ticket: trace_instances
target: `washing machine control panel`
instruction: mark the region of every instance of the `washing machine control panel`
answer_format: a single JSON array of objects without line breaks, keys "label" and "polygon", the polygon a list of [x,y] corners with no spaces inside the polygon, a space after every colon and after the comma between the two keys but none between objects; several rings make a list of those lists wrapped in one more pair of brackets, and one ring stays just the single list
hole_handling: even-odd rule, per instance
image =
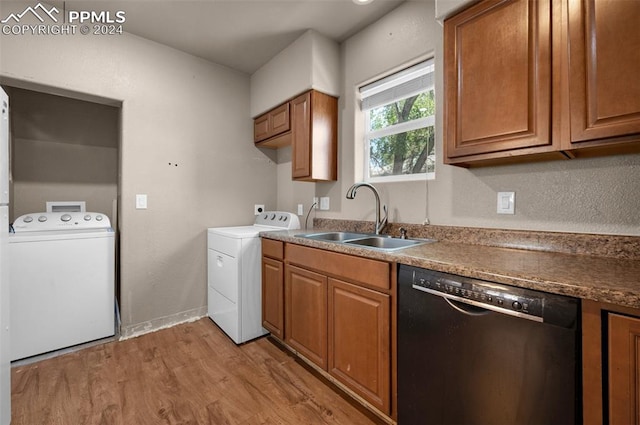
[{"label": "washing machine control panel", "polygon": [[82,229],[95,229],[110,228],[110,221],[108,217],[101,213],[89,212],[41,212],[37,213],[26,214],[19,217],[14,221],[13,226],[15,232],[42,231]]}]

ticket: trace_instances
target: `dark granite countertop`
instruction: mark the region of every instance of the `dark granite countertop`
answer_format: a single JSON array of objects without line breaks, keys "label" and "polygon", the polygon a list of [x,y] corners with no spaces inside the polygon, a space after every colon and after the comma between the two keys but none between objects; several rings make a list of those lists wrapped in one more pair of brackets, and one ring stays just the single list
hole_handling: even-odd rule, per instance
[{"label": "dark granite countertop", "polygon": [[[313,233],[297,230],[269,232],[261,233],[262,237],[353,255],[411,265],[439,271],[506,284],[640,309],[640,260],[634,256],[636,239],[640,238],[630,237],[622,237],[629,246],[629,239],[633,245],[631,253],[611,257],[542,250],[532,250],[467,243],[461,240],[442,240],[393,252],[388,252],[351,246],[338,243],[318,241],[295,236],[302,233]],[[342,225],[338,230],[345,230]],[[557,239],[560,234],[553,234]],[[429,235],[418,235],[423,238]],[[323,227],[322,231],[329,231]]]}]

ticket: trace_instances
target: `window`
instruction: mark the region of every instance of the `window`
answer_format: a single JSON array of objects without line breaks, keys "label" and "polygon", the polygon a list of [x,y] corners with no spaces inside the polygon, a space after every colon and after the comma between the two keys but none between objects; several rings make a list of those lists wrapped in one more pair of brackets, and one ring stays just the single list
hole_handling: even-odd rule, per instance
[{"label": "window", "polygon": [[365,180],[382,182],[424,179],[433,179],[435,175],[435,108],[434,71],[433,58],[360,88],[362,103],[362,110],[365,115],[365,165]]}]

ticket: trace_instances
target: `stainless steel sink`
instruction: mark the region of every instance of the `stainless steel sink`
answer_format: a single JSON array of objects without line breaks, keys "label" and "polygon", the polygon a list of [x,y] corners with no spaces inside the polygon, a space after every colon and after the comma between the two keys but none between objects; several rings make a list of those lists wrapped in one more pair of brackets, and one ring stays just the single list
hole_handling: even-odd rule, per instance
[{"label": "stainless steel sink", "polygon": [[324,241],[343,242],[348,240],[364,238],[369,236],[371,236],[367,234],[346,232],[323,232],[325,233],[306,234],[294,235],[297,237],[303,237],[316,240]]},{"label": "stainless steel sink", "polygon": [[427,243],[427,241],[414,240],[410,239],[402,239],[376,236],[374,237],[370,237],[345,241],[346,244],[355,245],[366,247],[388,250],[395,250]]},{"label": "stainless steel sink", "polygon": [[376,235],[363,233],[343,232],[320,232],[322,233],[300,234],[294,236],[320,241],[338,243],[358,247],[386,251],[393,251],[429,243],[435,241],[424,239],[405,239],[393,238],[387,235]]}]

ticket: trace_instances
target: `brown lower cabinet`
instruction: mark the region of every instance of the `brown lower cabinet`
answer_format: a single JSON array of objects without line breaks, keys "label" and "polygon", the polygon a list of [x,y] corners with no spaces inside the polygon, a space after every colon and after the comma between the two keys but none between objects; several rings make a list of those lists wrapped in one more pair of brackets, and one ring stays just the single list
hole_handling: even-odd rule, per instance
[{"label": "brown lower cabinet", "polygon": [[262,250],[262,321],[263,327],[271,332],[271,334],[280,339],[284,339],[284,265],[283,261],[284,255],[284,246],[282,242],[265,239],[261,239]]},{"label": "brown lower cabinet", "polygon": [[[263,239],[263,306],[279,306],[279,299],[283,300],[284,329],[271,325],[280,315],[274,310],[263,307],[263,324],[277,338],[308,361],[314,364],[331,378],[352,393],[358,400],[391,418],[395,417],[393,398],[395,376],[392,372],[393,346],[393,324],[395,291],[392,285],[392,265],[385,262],[312,248],[288,243],[284,244],[284,276],[280,277],[271,257],[265,255],[264,244],[267,240]],[[284,297],[276,290],[277,286],[284,287]],[[269,244],[282,242],[268,241]]]},{"label": "brown lower cabinet", "polygon": [[608,394],[609,406],[609,424],[614,425],[640,424],[640,318],[621,315],[613,313],[608,313],[608,371],[609,389]]},{"label": "brown lower cabinet", "polygon": [[362,397],[366,399],[383,412],[389,412],[390,375],[390,296],[385,294],[335,279],[329,279],[329,303],[328,326],[329,373],[342,381]]},{"label": "brown lower cabinet", "polygon": [[605,423],[613,425],[640,425],[640,310],[587,300],[582,301],[583,351],[583,424],[588,425],[599,425]]},{"label": "brown lower cabinet", "polygon": [[308,359],[323,369],[327,369],[327,277],[292,265],[285,265],[285,342]]},{"label": "brown lower cabinet", "polygon": [[267,257],[263,257],[262,262],[262,307],[263,327],[271,332],[271,334],[281,339],[284,339],[284,312],[283,308],[284,296],[283,278],[284,274],[284,269],[283,262]]}]

